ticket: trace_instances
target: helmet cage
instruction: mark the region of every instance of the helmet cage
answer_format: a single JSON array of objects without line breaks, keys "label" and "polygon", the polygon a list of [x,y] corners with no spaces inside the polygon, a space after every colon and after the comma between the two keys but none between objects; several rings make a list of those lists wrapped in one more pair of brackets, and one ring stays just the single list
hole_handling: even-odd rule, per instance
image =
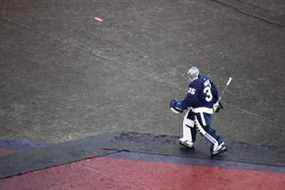
[{"label": "helmet cage", "polygon": [[192,81],[198,78],[199,74],[199,69],[196,67],[194,66],[190,68],[187,73],[187,77]]}]

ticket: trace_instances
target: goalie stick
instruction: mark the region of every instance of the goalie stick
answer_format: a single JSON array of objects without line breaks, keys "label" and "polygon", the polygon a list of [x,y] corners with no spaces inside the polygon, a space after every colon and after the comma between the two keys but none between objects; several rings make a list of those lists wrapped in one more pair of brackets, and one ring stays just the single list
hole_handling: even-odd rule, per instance
[{"label": "goalie stick", "polygon": [[221,100],[223,95],[230,84],[232,80],[232,76],[231,78],[230,76],[226,84],[226,85],[223,90],[220,97],[219,98],[219,102]]}]

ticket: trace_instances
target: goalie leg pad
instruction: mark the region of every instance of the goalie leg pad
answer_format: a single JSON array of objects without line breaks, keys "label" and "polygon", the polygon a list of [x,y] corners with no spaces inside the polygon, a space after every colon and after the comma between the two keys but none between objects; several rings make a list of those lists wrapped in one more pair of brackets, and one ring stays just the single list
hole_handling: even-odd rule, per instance
[{"label": "goalie leg pad", "polygon": [[192,142],[193,144],[196,140],[196,136],[197,130],[196,132],[195,124],[194,120],[191,119],[194,118],[194,117],[193,113],[194,114],[191,110],[187,110],[189,111],[185,114],[183,122],[183,137],[180,139],[183,141],[187,141],[185,140]]},{"label": "goalie leg pad", "polygon": [[203,124],[199,122],[198,118],[197,117],[196,115],[195,118],[195,122],[197,126],[197,128],[202,135],[210,142],[215,146],[216,146],[220,143],[218,141],[219,137],[216,135],[214,130],[207,125],[205,126],[203,126]]}]

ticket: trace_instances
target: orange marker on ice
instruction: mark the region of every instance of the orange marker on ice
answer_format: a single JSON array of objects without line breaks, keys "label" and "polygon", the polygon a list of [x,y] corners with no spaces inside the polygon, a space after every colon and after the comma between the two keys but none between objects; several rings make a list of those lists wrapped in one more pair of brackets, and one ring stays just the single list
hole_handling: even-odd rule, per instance
[{"label": "orange marker on ice", "polygon": [[98,17],[94,17],[95,20],[99,22],[103,22],[103,19],[102,19]]}]

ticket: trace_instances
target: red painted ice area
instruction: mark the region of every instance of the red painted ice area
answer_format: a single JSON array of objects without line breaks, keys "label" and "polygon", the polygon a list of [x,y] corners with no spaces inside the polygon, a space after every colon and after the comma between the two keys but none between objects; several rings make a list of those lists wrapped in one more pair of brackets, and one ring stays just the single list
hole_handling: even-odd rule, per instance
[{"label": "red painted ice area", "polygon": [[173,163],[151,162],[106,158],[94,158],[82,161],[63,166],[56,167],[6,179],[0,181],[0,189],[11,190],[76,190],[108,190],[112,189],[121,190],[184,190],[222,190],[220,189],[229,190],[285,190],[285,173],[276,173],[265,171],[242,170],[236,169],[229,169],[214,167],[186,165],[182,165]]},{"label": "red painted ice area", "polygon": [[14,151],[2,148],[0,148],[0,157],[3,157],[8,155],[14,153]]}]

